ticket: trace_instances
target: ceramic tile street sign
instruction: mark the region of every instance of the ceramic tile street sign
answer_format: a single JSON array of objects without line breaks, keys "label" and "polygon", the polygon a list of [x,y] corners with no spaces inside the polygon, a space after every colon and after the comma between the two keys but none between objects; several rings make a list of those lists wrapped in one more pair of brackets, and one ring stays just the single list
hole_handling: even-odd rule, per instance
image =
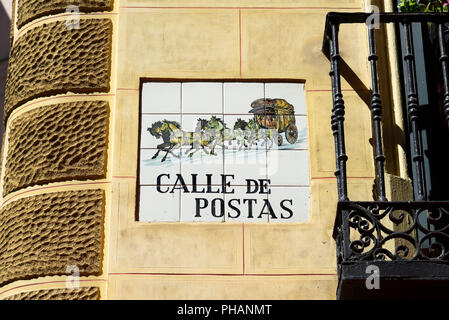
[{"label": "ceramic tile street sign", "polygon": [[216,81],[198,82],[171,82],[149,81],[142,84],[140,125],[138,220],[144,222],[196,222],[295,223],[308,221],[310,216],[310,198],[308,132],[304,87],[303,83],[225,82]]}]

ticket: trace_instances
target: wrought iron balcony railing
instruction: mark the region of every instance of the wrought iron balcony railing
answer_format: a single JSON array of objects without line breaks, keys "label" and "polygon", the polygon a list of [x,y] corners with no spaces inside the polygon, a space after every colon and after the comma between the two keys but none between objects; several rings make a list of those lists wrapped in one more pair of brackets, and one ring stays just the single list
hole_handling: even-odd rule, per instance
[{"label": "wrought iron balcony railing", "polygon": [[[370,13],[336,13],[332,12],[327,14],[322,51],[330,59],[333,102],[331,125],[335,146],[336,170],[338,197],[337,214],[334,227],[334,236],[337,246],[337,258],[339,281],[337,297],[341,299],[350,298],[384,298],[388,297],[405,298],[424,298],[428,297],[449,298],[449,226],[449,202],[437,202],[427,201],[425,184],[422,139],[421,135],[415,57],[413,42],[412,23],[435,23],[438,31],[439,58],[443,82],[443,107],[446,120],[449,120],[449,58],[445,41],[445,23],[449,22],[449,14],[416,13],[380,13],[373,19]],[[374,163],[376,172],[377,201],[365,202],[353,202],[348,199],[346,165],[348,158],[346,154],[344,125],[345,117],[345,106],[341,85],[341,60],[339,48],[339,25],[349,23],[366,24],[369,43],[369,54],[367,58],[371,67],[371,111],[373,130]],[[386,197],[385,178],[385,160],[382,137],[382,102],[379,90],[378,69],[378,57],[376,53],[375,28],[368,22],[389,23],[397,23],[404,38],[404,62],[405,70],[404,85],[407,90],[407,110],[411,139],[411,160],[414,164],[415,193],[416,199],[410,202],[389,202]],[[371,264],[379,268],[380,290],[370,290],[366,287],[367,269]]]}]

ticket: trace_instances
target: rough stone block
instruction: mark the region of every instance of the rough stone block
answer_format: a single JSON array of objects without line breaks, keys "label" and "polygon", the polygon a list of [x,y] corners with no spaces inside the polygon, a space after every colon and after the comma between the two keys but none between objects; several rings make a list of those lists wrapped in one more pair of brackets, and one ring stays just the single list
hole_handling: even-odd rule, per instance
[{"label": "rough stone block", "polygon": [[103,238],[104,204],[105,200],[104,190],[83,190],[77,191],[57,192],[33,196],[17,200],[7,205],[0,210],[0,286],[19,280],[25,280],[45,276],[72,275],[66,268],[76,266],[79,270],[79,276],[99,275],[101,273]]},{"label": "rough stone block", "polygon": [[27,32],[18,39],[11,51],[9,65],[5,101],[5,122],[13,110],[22,104],[32,99],[46,96],[71,92],[77,93],[108,92],[110,85],[111,47],[112,23],[110,19],[87,19],[80,22],[80,28],[68,30],[65,21],[54,22],[37,27]]},{"label": "rough stone block", "polygon": [[73,179],[82,180],[104,178],[106,173],[107,141],[109,118],[109,107],[106,101],[80,101],[40,107],[21,115],[11,123],[8,139],[9,143],[5,171],[3,190],[4,195],[29,186]]}]

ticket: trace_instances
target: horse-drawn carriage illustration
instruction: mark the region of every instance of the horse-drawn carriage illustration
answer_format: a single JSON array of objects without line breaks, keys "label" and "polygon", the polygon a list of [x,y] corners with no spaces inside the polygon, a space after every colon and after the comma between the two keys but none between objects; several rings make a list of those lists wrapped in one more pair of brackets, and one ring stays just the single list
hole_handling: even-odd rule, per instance
[{"label": "horse-drawn carriage illustration", "polygon": [[251,109],[249,112],[254,114],[256,121],[262,129],[274,129],[278,131],[277,142],[278,146],[281,146],[283,142],[283,138],[281,133],[285,133],[286,140],[291,144],[297,143],[298,135],[294,113],[294,106],[290,104],[284,99],[271,99],[264,98],[254,101],[251,105]]},{"label": "horse-drawn carriage illustration", "polygon": [[283,143],[283,138],[281,134],[284,133],[286,140],[291,144],[295,144],[298,139],[298,130],[296,124],[294,112],[294,106],[283,99],[272,99],[262,98],[251,103],[251,107],[250,114],[254,114],[254,118],[247,121],[238,118],[233,127],[228,127],[226,123],[219,117],[213,116],[209,119],[197,119],[195,131],[186,131],[182,129],[180,123],[174,121],[162,120],[153,123],[147,130],[150,134],[158,139],[162,139],[163,143],[157,145],[157,151],[153,157],[153,159],[157,158],[160,152],[166,152],[161,161],[164,162],[169,154],[180,157],[173,152],[184,146],[192,147],[184,153],[191,158],[196,152],[201,151],[211,155],[217,155],[215,148],[220,145],[224,149],[228,149],[225,143],[226,141],[230,146],[234,140],[239,147],[238,151],[244,149],[250,149],[254,145],[258,145],[262,146],[267,142],[267,149],[276,144],[280,147]]}]

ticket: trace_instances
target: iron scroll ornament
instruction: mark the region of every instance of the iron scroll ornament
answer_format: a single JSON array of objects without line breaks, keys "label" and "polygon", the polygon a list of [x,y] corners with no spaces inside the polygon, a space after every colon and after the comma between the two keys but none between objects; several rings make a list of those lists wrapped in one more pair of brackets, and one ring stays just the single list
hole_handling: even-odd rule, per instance
[{"label": "iron scroll ornament", "polygon": [[[449,260],[449,204],[437,206],[426,203],[392,202],[381,204],[373,202],[348,202],[340,204],[340,222],[335,234],[337,243],[337,256],[339,261],[355,261],[362,260],[366,261],[385,260],[421,260],[434,261]],[[424,234],[418,241],[418,232]],[[427,226],[421,222],[426,221]]]}]

